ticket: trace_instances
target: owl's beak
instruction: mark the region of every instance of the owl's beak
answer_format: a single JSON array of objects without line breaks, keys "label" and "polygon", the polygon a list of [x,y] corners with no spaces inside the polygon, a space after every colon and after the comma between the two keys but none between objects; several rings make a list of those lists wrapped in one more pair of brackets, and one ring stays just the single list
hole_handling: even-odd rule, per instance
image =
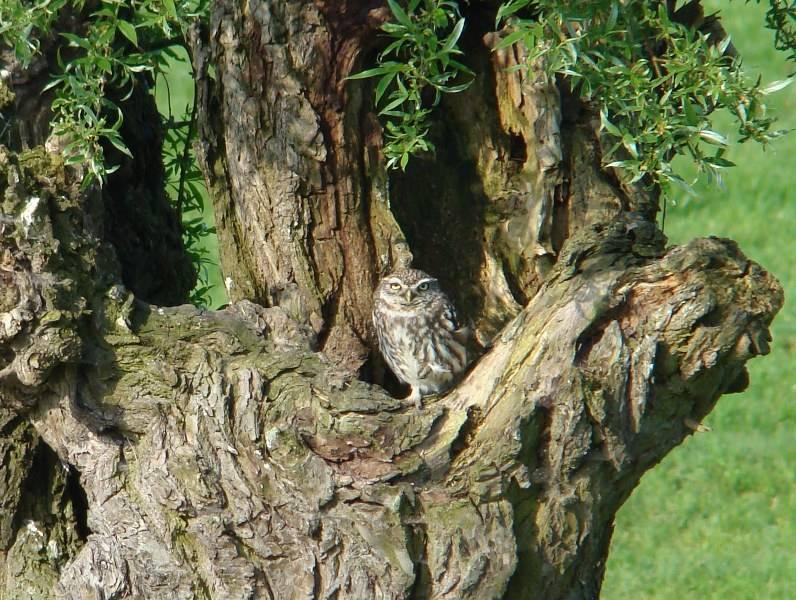
[{"label": "owl's beak", "polygon": [[413,290],[409,289],[407,289],[405,295],[406,302],[411,302],[414,297],[414,295]]}]

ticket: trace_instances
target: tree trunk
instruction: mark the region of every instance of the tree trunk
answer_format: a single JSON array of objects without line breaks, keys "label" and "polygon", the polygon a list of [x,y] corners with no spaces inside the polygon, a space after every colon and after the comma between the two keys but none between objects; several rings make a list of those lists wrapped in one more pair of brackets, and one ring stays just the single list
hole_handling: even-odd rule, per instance
[{"label": "tree trunk", "polygon": [[[654,221],[657,199],[600,170],[600,143],[590,111],[532,74],[504,69],[521,59],[512,51],[494,52],[493,9],[473,2],[463,45],[478,78],[468,92],[445,99],[433,128],[438,155],[415,160],[405,174],[387,175],[380,151],[381,135],[366,84],[344,79],[365,66],[379,44],[378,28],[388,14],[380,2],[215,2],[208,32],[193,31],[194,66],[199,80],[201,159],[215,205],[222,261],[233,303],[223,311],[148,305],[116,257],[120,247],[101,228],[109,205],[78,189],[74,175],[44,151],[0,152],[2,203],[0,253],[0,596],[71,598],[593,598],[599,594],[615,513],[645,472],[695,429],[720,396],[746,387],[745,360],[768,351],[768,325],[783,302],[780,284],[727,240],[703,239],[670,249]],[[485,351],[456,389],[417,410],[356,375],[379,377],[371,355],[370,297],[379,275],[409,261],[441,277]]]}]

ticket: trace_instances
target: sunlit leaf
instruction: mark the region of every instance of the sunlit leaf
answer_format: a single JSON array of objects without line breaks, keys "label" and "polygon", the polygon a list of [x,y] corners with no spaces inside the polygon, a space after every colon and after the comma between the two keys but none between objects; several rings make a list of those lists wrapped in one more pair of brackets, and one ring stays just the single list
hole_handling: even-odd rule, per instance
[{"label": "sunlit leaf", "polygon": [[[789,86],[794,80],[796,76],[791,76],[787,78],[773,82],[760,90],[760,94],[767,95],[774,93],[783,89]],[[796,15],[794,18],[796,19]]]},{"label": "sunlit leaf", "polygon": [[355,80],[368,78],[389,73],[396,74],[403,69],[403,64],[392,61],[373,68],[368,69],[346,77],[349,80]]},{"label": "sunlit leaf", "polygon": [[407,28],[412,28],[412,23],[407,14],[395,0],[387,0],[390,10],[400,24]]},{"label": "sunlit leaf", "polygon": [[723,136],[717,132],[708,129],[699,131],[699,136],[705,141],[713,145],[724,147],[728,146],[728,140]]},{"label": "sunlit leaf", "polygon": [[138,38],[135,26],[131,23],[127,21],[120,19],[116,21],[116,25],[119,31],[132,43],[136,46],[138,46]]},{"label": "sunlit leaf", "polygon": [[454,47],[458,41],[462,33],[465,23],[465,19],[462,18],[458,21],[453,30],[446,40],[442,48],[442,52],[447,53],[451,51]]}]

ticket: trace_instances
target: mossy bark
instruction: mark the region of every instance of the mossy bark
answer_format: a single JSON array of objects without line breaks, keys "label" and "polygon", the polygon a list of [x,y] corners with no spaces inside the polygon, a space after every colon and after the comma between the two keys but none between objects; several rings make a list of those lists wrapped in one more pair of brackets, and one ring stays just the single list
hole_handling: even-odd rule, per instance
[{"label": "mossy bark", "polygon": [[[208,32],[194,31],[194,63],[200,78],[202,159],[215,201],[225,269],[231,280],[232,304],[223,311],[149,305],[133,293],[112,241],[101,233],[105,204],[50,153],[0,151],[0,493],[0,598],[594,598],[599,592],[615,514],[645,472],[690,434],[723,393],[744,389],[747,359],[768,352],[768,326],[782,303],[781,286],[730,241],[708,238],[670,249],[654,221],[654,196],[627,188],[600,167],[600,143],[587,108],[561,101],[556,88],[504,67],[519,57],[493,53],[489,14],[475,2],[465,43],[481,78],[467,94],[446,100],[434,130],[441,153],[388,180],[380,154],[380,132],[361,84],[343,79],[364,63],[386,13],[379,2],[216,2]],[[416,263],[441,275],[486,348],[459,386],[417,410],[356,375],[368,354],[370,293],[379,274],[414,254]],[[36,484],[30,473],[49,474]]]},{"label": "mossy bark", "polygon": [[[4,257],[3,356],[0,396],[6,417],[3,468],[9,517],[2,522],[5,597],[65,597],[398,597],[479,598],[524,596],[590,598],[598,593],[614,514],[644,473],[690,432],[722,393],[743,387],[745,360],[767,350],[768,324],[783,300],[777,282],[725,240],[706,239],[666,251],[655,225],[621,218],[604,227],[583,228],[566,242],[542,287],[455,390],[418,410],[357,379],[312,350],[313,331],[278,307],[264,308],[243,300],[220,312],[208,312],[193,307],[159,308],[143,303],[111,279],[119,274],[111,247],[98,241],[84,212],[89,206],[53,159],[39,155],[35,173],[24,168],[29,161],[5,153],[1,158],[5,188],[2,252]],[[38,517],[25,517],[23,473],[38,442],[29,425],[80,481],[53,480]]]},{"label": "mossy bark", "polygon": [[[140,298],[152,303],[172,305],[185,302],[196,281],[195,268],[183,245],[179,218],[164,189],[165,174],[162,159],[163,134],[154,98],[151,93],[152,82],[141,74],[132,89],[119,90],[108,84],[108,97],[123,110],[124,119],[119,132],[134,157],[128,157],[109,144],[105,149],[106,163],[116,167],[97,196],[105,205],[103,209],[92,210],[92,217],[99,219],[96,234],[117,248],[116,259],[121,266],[125,282]],[[54,154],[62,154],[68,140],[50,134],[50,120],[53,116],[50,106],[55,96],[54,89],[45,89],[57,67],[57,60],[69,60],[72,51],[58,44],[64,40],[55,34],[41,41],[40,53],[25,70],[13,60],[5,62],[14,53],[0,50],[0,63],[5,81],[0,80],[0,144],[20,153],[42,146]],[[67,6],[58,21],[59,31],[83,35],[87,15],[75,14]]]}]

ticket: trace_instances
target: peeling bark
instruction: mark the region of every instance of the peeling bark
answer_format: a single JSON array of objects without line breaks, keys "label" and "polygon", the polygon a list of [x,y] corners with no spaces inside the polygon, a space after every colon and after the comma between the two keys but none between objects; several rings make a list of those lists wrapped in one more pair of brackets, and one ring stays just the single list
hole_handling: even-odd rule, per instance
[{"label": "peeling bark", "polygon": [[[433,128],[440,154],[420,159],[403,175],[387,178],[380,153],[380,131],[361,82],[345,82],[376,47],[378,25],[386,16],[380,3],[318,2],[216,2],[208,32],[193,31],[193,61],[199,79],[201,158],[216,206],[224,269],[231,279],[232,304],[222,312],[147,304],[117,256],[125,247],[102,233],[107,207],[95,190],[80,191],[77,175],[41,149],[20,153],[0,150],[0,597],[91,598],[595,598],[599,592],[615,514],[643,475],[688,435],[722,395],[746,387],[745,361],[768,350],[768,326],[783,302],[780,284],[727,240],[708,238],[670,249],[654,222],[655,196],[623,186],[600,168],[600,142],[587,109],[531,75],[504,70],[522,57],[490,51],[496,39],[476,2],[464,42],[481,79],[465,94],[447,99]],[[355,375],[370,353],[370,291],[381,272],[412,259],[442,277],[486,348],[458,387],[416,409]]]}]

